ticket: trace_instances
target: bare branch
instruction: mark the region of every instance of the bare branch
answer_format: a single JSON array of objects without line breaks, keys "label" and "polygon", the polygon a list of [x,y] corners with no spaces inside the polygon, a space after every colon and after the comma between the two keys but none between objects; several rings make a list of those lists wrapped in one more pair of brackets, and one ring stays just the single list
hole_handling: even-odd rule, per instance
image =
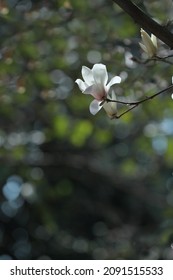
[{"label": "bare branch", "polygon": [[161,94],[165,92],[167,93],[171,90],[173,89],[173,85],[171,85],[165,89],[162,90],[156,93],[141,100],[137,101],[130,102],[126,101],[113,100],[109,99],[105,99],[104,103],[105,102],[113,102],[124,105],[128,106],[132,106],[121,114],[119,115],[114,115],[112,118],[112,119],[117,118],[119,118],[125,114],[132,110],[139,105],[147,101],[152,99]]},{"label": "bare branch", "polygon": [[154,63],[159,61],[160,62],[166,63],[170,65],[173,65],[173,61],[169,61],[166,59],[171,58],[173,57],[172,53],[171,55],[166,56],[162,57],[158,56],[155,56],[151,58],[145,59],[147,60],[142,60],[137,57],[133,56],[132,58],[131,56],[131,60],[135,62],[141,64],[145,64],[143,65],[150,63],[150,62],[154,62]]}]

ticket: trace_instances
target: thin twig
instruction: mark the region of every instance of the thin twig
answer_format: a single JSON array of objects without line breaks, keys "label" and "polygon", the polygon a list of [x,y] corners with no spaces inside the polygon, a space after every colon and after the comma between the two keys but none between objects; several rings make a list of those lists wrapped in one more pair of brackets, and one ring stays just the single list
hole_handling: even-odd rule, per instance
[{"label": "thin twig", "polygon": [[148,97],[147,97],[144,99],[137,101],[129,102],[116,100],[106,99],[105,98],[104,102],[113,102],[124,105],[129,106],[133,106],[129,108],[119,115],[116,114],[112,116],[112,119],[118,119],[127,113],[135,108],[142,103],[143,103],[154,98],[164,92],[169,92],[173,87],[173,85],[171,85],[165,89],[162,90]]},{"label": "thin twig", "polygon": [[127,113],[132,110],[140,104],[137,104],[133,106],[125,111],[119,115],[117,115],[113,116],[112,120],[114,118],[118,119]]},{"label": "thin twig", "polygon": [[166,92],[173,88],[173,85],[171,85],[165,89],[162,90],[152,95],[147,97],[144,99],[137,101],[129,102],[125,101],[113,100],[107,98],[105,101],[106,102],[113,102],[125,105],[138,105],[152,99],[161,94],[164,92]]},{"label": "thin twig", "polygon": [[173,55],[168,56],[162,57],[156,56],[152,58],[149,58],[145,60],[141,60],[138,58],[133,56],[131,59],[133,61],[140,64],[146,64],[150,62],[157,62],[157,61],[166,63],[172,65],[173,65],[173,62],[167,60],[168,58],[173,56]]}]

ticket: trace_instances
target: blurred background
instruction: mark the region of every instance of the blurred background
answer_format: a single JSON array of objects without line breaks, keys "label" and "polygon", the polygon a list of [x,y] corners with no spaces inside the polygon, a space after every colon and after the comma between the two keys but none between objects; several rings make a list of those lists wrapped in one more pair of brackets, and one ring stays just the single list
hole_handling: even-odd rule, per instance
[{"label": "blurred background", "polygon": [[[138,100],[162,90],[172,83],[173,68],[171,58],[168,63],[162,62],[140,63],[147,58],[140,48],[140,27],[113,2],[106,0],[89,0],[85,1],[75,0],[60,1],[0,0],[0,7],[0,259],[173,259],[173,101],[170,93],[164,93],[154,99],[144,103],[119,119],[110,120],[102,109],[95,117],[90,114],[89,107],[92,97],[83,95],[74,80],[81,77],[81,68],[83,64],[91,68],[96,63],[106,64],[110,79],[115,75],[121,76],[123,82],[114,87],[118,99],[122,100],[126,97],[128,101]],[[171,27],[171,17],[172,1],[151,1],[134,1],[157,21]],[[172,53],[163,43],[159,42],[159,55],[167,55]],[[118,110],[119,114],[128,108],[119,106]]]}]

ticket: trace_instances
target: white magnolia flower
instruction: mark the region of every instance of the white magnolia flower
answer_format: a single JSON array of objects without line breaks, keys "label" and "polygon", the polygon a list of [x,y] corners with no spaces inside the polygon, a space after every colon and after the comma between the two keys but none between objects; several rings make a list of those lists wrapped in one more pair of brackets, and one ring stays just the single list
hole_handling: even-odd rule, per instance
[{"label": "white magnolia flower", "polygon": [[139,43],[140,47],[142,48],[144,52],[146,52],[150,59],[151,58],[153,57],[156,56],[158,47],[157,42],[157,37],[155,35],[151,34],[151,38],[141,27],[141,33],[142,43]]},{"label": "white magnolia flower", "polygon": [[89,94],[93,96],[95,98],[91,103],[89,108],[91,113],[94,115],[103,107],[103,104],[105,108],[107,106],[105,105],[111,106],[105,103],[106,98],[109,98],[108,94],[111,87],[113,85],[121,82],[121,78],[118,76],[113,77],[109,83],[107,85],[108,79],[108,75],[107,70],[105,65],[101,64],[95,64],[92,69],[87,68],[89,67],[83,66],[82,69],[82,76],[84,80],[78,79],[75,81],[78,85],[81,91],[85,94]]}]

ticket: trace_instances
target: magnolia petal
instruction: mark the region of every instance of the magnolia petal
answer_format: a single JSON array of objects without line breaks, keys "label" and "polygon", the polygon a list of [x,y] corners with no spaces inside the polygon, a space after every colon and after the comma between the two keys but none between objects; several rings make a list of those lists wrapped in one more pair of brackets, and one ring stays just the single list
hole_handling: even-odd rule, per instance
[{"label": "magnolia petal", "polygon": [[153,45],[153,41],[152,41],[150,36],[142,29],[141,30],[141,34],[142,40],[147,50],[147,55],[148,53],[149,57],[152,57],[156,55],[156,50],[157,50],[154,44]]},{"label": "magnolia petal", "polygon": [[152,43],[151,40],[151,39],[147,32],[145,32],[142,28],[141,30],[141,37],[143,42],[146,47]]},{"label": "magnolia petal", "polygon": [[92,69],[93,74],[93,78],[94,78],[96,84],[103,88],[107,83],[108,79],[108,75],[107,70],[105,65],[101,64],[95,64]]},{"label": "magnolia petal", "polygon": [[153,46],[153,42],[151,45],[147,47],[148,51],[148,55],[151,57],[152,57],[156,55],[156,49],[154,45]]},{"label": "magnolia petal", "polygon": [[94,84],[94,80],[92,70],[85,66],[82,66],[82,76],[84,80],[88,85],[89,86],[93,84]]},{"label": "magnolia petal", "polygon": [[[113,89],[112,94],[112,100],[117,100],[116,95]],[[117,105],[116,101],[115,104]]]},{"label": "magnolia petal", "polygon": [[78,84],[79,88],[82,92],[84,92],[88,86],[87,84],[80,79],[76,79],[78,80],[74,81]]},{"label": "magnolia petal", "polygon": [[109,117],[111,118],[117,114],[117,109],[116,102],[105,102],[103,106],[104,109]]},{"label": "magnolia petal", "polygon": [[[117,103],[115,102],[106,102],[106,100],[104,104],[103,105],[103,109],[107,112],[105,113],[109,116],[108,117],[112,119],[112,118],[116,116],[117,112]],[[110,99],[116,101],[116,96],[114,91],[113,89],[110,95],[110,97],[108,94],[108,99]]]},{"label": "magnolia petal", "polygon": [[144,47],[146,46],[141,43],[139,43],[139,44],[143,51],[147,53],[148,52],[146,47]]},{"label": "magnolia petal", "polygon": [[89,109],[91,114],[95,115],[102,107],[102,104],[101,106],[99,105],[100,103],[98,100],[94,99],[90,104],[90,105]]},{"label": "magnolia petal", "polygon": [[116,76],[112,78],[106,87],[107,89],[108,92],[110,88],[112,85],[122,82],[121,81],[121,77],[117,76]]},{"label": "magnolia petal", "polygon": [[105,93],[103,89],[100,89],[97,85],[94,85],[90,86],[87,88],[86,89],[84,92],[84,94],[89,94],[93,96],[93,97],[99,101],[102,101],[105,96]]},{"label": "magnolia petal", "polygon": [[157,49],[157,38],[153,33],[151,36],[151,40],[156,49]]},{"label": "magnolia petal", "polygon": [[[111,118],[117,114],[117,103],[115,102],[105,102],[103,105],[103,107],[109,117]],[[116,101],[116,96],[114,90],[113,92],[112,90],[111,99]],[[108,97],[109,99],[109,96]]]},{"label": "magnolia petal", "polygon": [[[117,101],[115,100],[117,100],[116,95],[114,90],[110,90],[112,91],[108,93],[110,94],[106,97],[109,99]],[[112,102],[116,104],[117,107],[117,103],[116,102]]]}]

